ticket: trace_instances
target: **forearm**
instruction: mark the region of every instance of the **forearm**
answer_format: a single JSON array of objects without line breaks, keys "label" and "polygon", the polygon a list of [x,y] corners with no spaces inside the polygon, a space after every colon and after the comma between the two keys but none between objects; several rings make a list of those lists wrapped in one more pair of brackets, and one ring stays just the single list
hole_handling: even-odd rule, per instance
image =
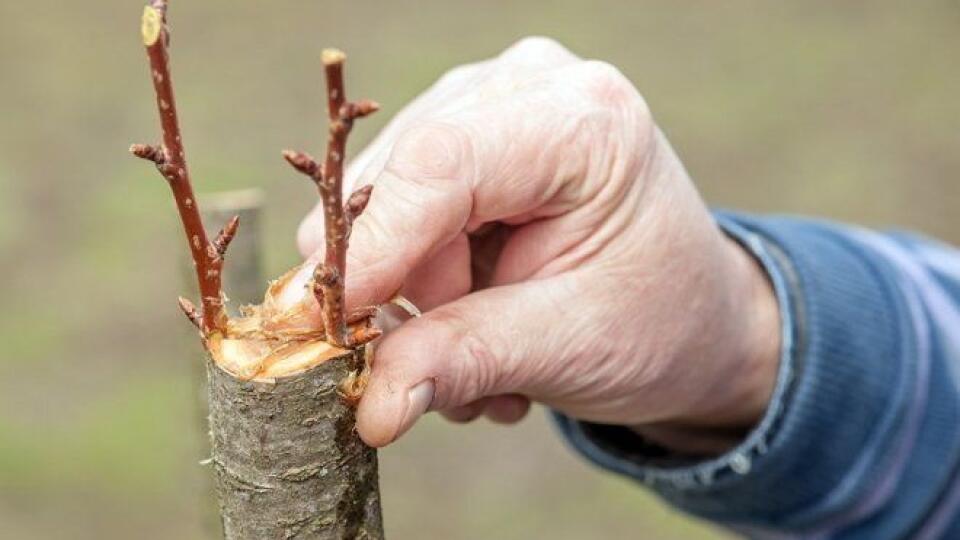
[{"label": "forearm", "polygon": [[[821,533],[897,537],[924,525],[944,500],[960,453],[960,431],[954,418],[960,402],[949,363],[958,361],[956,306],[960,287],[916,261],[916,257],[888,238],[835,226],[797,220],[721,216],[727,230],[753,251],[770,275],[777,293],[783,325],[783,341],[776,386],[769,406],[761,421],[731,451],[710,460],[649,447],[625,429],[584,424],[560,417],[561,427],[577,448],[603,467],[645,481],[671,502],[688,511],[758,534],[764,530],[794,533]],[[956,255],[942,255],[957,268]]]}]

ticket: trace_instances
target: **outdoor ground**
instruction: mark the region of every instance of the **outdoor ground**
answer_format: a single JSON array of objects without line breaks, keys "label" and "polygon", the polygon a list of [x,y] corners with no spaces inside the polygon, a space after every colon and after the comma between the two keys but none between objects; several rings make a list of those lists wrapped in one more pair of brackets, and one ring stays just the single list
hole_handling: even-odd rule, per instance
[{"label": "outdoor ground", "polygon": [[[745,1],[367,2],[172,0],[174,68],[189,159],[199,191],[260,187],[266,191],[265,248],[270,276],[297,262],[292,232],[312,201],[312,190],[279,157],[280,148],[319,148],[324,135],[318,51],[331,44],[348,51],[351,94],[379,99],[385,111],[358,126],[355,150],[405,102],[455,64],[490,56],[525,34],[550,34],[584,56],[605,59],[621,67],[641,90],[711,205],[812,214],[877,226],[900,225],[960,242],[960,4],[955,0],[762,3]],[[125,154],[130,142],[151,142],[157,135],[154,107],[139,36],[139,0],[0,2],[0,452],[0,539],[203,539],[197,486],[202,476],[192,374],[199,356],[174,299],[185,290],[178,270],[184,247],[167,188],[152,169]],[[431,417],[382,455],[386,526],[391,539],[434,538],[455,539],[720,538],[721,532],[672,512],[635,484],[594,471],[566,450],[538,409],[519,427],[452,426]]]}]

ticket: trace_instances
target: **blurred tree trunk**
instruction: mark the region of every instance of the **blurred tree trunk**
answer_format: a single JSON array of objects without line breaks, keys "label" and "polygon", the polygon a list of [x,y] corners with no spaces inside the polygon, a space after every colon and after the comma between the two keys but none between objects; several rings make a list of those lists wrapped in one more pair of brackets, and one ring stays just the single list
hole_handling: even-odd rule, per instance
[{"label": "blurred tree trunk", "polygon": [[[224,273],[224,289],[229,293],[231,301],[227,306],[229,316],[237,316],[239,306],[256,303],[261,300],[266,279],[262,267],[261,227],[262,192],[254,189],[213,193],[202,197],[201,204],[203,220],[209,234],[214,234],[234,216],[239,216],[244,228],[243,234],[236,237],[231,245],[231,261]],[[196,353],[196,335],[192,328],[189,333],[190,371],[197,403],[196,425],[198,445],[198,461],[205,462],[211,455],[207,392],[206,353]],[[210,538],[223,538],[223,530],[212,475],[198,475],[196,496],[203,531]],[[183,284],[188,291],[197,288],[191,259],[185,256],[182,265]]]}]

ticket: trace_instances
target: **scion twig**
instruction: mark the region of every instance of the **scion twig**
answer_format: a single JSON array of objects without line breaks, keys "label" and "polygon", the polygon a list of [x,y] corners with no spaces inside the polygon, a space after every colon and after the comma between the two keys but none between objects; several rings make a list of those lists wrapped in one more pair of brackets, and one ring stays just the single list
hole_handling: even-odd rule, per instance
[{"label": "scion twig", "polygon": [[224,254],[237,229],[238,219],[231,220],[214,242],[210,241],[204,228],[187,167],[178,118],[169,66],[169,32],[166,21],[167,0],[153,0],[144,8],[141,30],[149,61],[162,132],[162,145],[133,145],[130,150],[135,156],[154,162],[160,172],[167,180],[173,193],[194,264],[201,298],[201,311],[199,315],[189,302],[181,302],[181,307],[188,305],[192,308],[183,310],[196,325],[198,317],[204,335],[223,330],[226,323],[221,290],[221,276]]},{"label": "scion twig", "polygon": [[378,110],[378,104],[369,100],[350,102],[346,100],[343,78],[344,53],[335,49],[325,49],[321,55],[325,70],[328,107],[329,129],[325,159],[322,165],[305,153],[289,151],[283,153],[285,158],[295,169],[311,178],[317,186],[324,211],[325,237],[325,258],[315,269],[312,290],[321,308],[327,340],[340,347],[354,347],[360,344],[357,336],[348,333],[344,299],[344,283],[347,247],[352,223],[364,209],[371,195],[372,186],[366,186],[353,193],[344,206],[342,193],[343,165],[347,139],[355,119],[364,117]]}]

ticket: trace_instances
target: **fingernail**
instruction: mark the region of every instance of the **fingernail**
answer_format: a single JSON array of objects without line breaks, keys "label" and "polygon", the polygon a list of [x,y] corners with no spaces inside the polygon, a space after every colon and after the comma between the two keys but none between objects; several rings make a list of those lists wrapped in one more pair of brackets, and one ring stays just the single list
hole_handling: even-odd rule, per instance
[{"label": "fingernail", "polygon": [[418,384],[408,391],[408,404],[402,420],[395,435],[394,440],[404,434],[417,420],[421,416],[425,413],[430,406],[434,398],[435,392],[435,387],[433,379],[428,379]]}]

